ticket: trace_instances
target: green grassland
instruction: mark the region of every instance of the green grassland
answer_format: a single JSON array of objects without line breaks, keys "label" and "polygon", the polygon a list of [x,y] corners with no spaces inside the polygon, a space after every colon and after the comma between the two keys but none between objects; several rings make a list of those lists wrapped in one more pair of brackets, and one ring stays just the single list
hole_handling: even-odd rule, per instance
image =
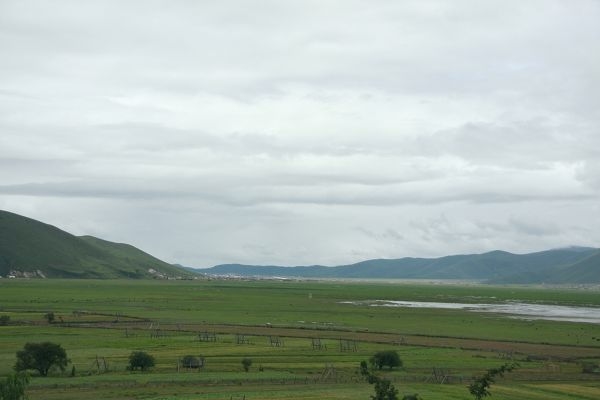
[{"label": "green grassland", "polygon": [[[514,300],[550,304],[600,306],[599,291],[550,288],[506,287],[357,282],[236,281],[80,280],[31,280],[5,279],[0,281],[0,315],[10,315],[10,325],[0,327],[0,375],[8,374],[15,362],[15,354],[27,342],[49,341],[62,344],[72,362],[65,372],[54,371],[46,379],[34,375],[28,391],[29,399],[78,399],[87,397],[109,399],[254,399],[368,399],[373,389],[358,375],[358,364],[380,350],[396,349],[404,362],[404,368],[380,373],[392,380],[401,393],[418,393],[425,399],[469,399],[467,387],[473,376],[506,362],[508,354],[521,365],[519,369],[497,382],[492,388],[495,399],[600,399],[600,375],[582,373],[582,362],[600,362],[600,328],[595,324],[511,319],[507,316],[454,310],[375,307],[342,302],[374,299],[487,303]],[[128,355],[135,350],[144,350],[156,357],[156,366],[148,373],[126,371]],[[206,366],[200,371],[177,370],[177,360],[187,354],[205,356]],[[432,368],[442,369],[447,376],[446,384],[434,383]],[[199,341],[198,333],[215,333],[217,342]],[[249,372],[242,371],[241,360],[246,356],[254,362]],[[314,350],[310,341],[318,337],[326,349]],[[50,311],[56,315],[55,323],[49,324],[43,316]],[[341,343],[357,345],[355,351],[342,351]],[[244,334],[249,343],[237,344],[238,334]],[[272,346],[269,337],[279,338],[283,345]]]}]

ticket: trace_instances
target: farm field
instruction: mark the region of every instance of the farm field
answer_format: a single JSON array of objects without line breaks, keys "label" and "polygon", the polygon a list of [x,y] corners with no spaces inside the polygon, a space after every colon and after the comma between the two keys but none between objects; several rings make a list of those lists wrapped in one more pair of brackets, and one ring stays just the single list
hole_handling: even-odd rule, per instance
[{"label": "farm field", "polygon": [[[599,290],[446,284],[350,282],[197,280],[183,281],[136,280],[0,280],[0,315],[10,316],[10,325],[0,327],[0,376],[10,373],[15,362],[15,354],[25,343],[48,341],[63,345],[71,362],[65,372],[53,371],[45,379],[34,374],[27,392],[29,399],[243,399],[368,399],[374,390],[358,373],[359,363],[381,350],[397,350],[404,364],[403,368],[381,371],[403,394],[418,393],[424,399],[471,399],[467,387],[473,377],[507,362],[517,361],[520,367],[492,386],[493,399],[600,399],[600,375],[582,372],[583,363],[600,363],[600,325],[575,322],[517,319],[505,314],[481,313],[455,309],[374,307],[360,301],[389,300],[479,303],[499,303],[514,301],[536,304],[600,307]],[[131,372],[126,369],[131,351],[145,351],[156,358],[156,366],[149,372]],[[203,356],[206,364],[199,370],[178,369],[178,360],[186,355]],[[249,371],[245,373],[240,362],[244,357],[253,360]],[[49,324],[43,315],[53,311],[55,321]]]}]

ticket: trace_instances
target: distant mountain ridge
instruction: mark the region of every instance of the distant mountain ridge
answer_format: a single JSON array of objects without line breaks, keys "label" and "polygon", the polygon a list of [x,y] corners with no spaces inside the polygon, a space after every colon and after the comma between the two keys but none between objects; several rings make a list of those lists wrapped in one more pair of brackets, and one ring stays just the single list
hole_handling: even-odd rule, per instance
[{"label": "distant mountain ridge", "polygon": [[600,283],[600,248],[574,247],[550,250],[526,254],[515,254],[498,250],[480,254],[454,255],[436,258],[411,258],[367,260],[353,264],[330,267],[316,265],[291,267],[226,264],[202,270],[196,270],[164,262],[128,244],[115,243],[90,236],[75,236],[56,227],[16,214],[0,210],[0,276],[46,277],[51,278],[154,278],[189,277],[200,273],[218,275],[256,276],[271,277],[406,279],[438,279],[475,280],[492,283]]},{"label": "distant mountain ridge", "polygon": [[600,283],[600,249],[585,247],[572,247],[525,254],[515,254],[498,250],[480,254],[454,255],[437,258],[411,258],[367,260],[353,264],[330,267],[320,266],[299,266],[295,267],[225,264],[201,270],[202,273],[218,275],[265,276],[311,278],[416,279],[439,279],[474,280],[492,283]]},{"label": "distant mountain ridge", "polygon": [[77,237],[58,228],[20,215],[0,210],[0,276],[11,276],[62,278],[163,278],[192,276],[191,272],[160,260],[128,244],[114,243],[90,236]]}]

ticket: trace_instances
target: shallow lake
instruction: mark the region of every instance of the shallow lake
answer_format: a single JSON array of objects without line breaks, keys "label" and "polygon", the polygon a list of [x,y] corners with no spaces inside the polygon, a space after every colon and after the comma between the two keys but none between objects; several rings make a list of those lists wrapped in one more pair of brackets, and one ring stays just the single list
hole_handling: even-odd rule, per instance
[{"label": "shallow lake", "polygon": [[459,309],[476,312],[482,312],[506,314],[513,318],[526,319],[532,320],[537,319],[560,321],[580,322],[600,324],[600,308],[590,307],[581,307],[525,303],[516,301],[512,302],[492,304],[429,302],[407,301],[374,300],[370,301],[353,302],[349,301],[344,303],[376,306],[381,307],[435,308],[442,309]]}]

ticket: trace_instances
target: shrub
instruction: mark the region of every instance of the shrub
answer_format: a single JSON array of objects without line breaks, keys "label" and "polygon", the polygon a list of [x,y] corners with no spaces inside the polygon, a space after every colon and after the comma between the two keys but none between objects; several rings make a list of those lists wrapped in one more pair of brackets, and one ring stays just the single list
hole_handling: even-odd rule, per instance
[{"label": "shrub", "polygon": [[55,319],[55,315],[54,312],[49,312],[45,314],[44,317],[47,321],[47,322],[51,324],[53,323]]},{"label": "shrub", "polygon": [[12,374],[6,377],[6,379],[2,382],[0,382],[0,399],[5,400],[21,400],[25,399],[25,389],[29,382],[29,377],[25,374]]},{"label": "shrub", "polygon": [[181,360],[181,366],[185,367],[186,368],[199,368],[202,366],[202,362],[200,358],[192,355],[185,355]]},{"label": "shrub", "polygon": [[385,366],[389,367],[389,369],[396,367],[402,367],[402,361],[399,356],[397,352],[393,350],[388,351],[381,351],[372,356],[370,360],[371,364],[376,368],[380,370]]},{"label": "shrub", "polygon": [[582,365],[582,372],[585,373],[600,373],[600,366],[598,363],[592,362],[584,362]]},{"label": "shrub", "polygon": [[150,368],[154,367],[155,363],[154,357],[142,351],[135,351],[130,354],[129,359],[129,365],[128,369],[133,371],[139,368],[141,371],[145,371]]},{"label": "shrub", "polygon": [[243,367],[246,372],[248,372],[250,367],[252,364],[252,360],[249,358],[243,358],[241,362]]}]

